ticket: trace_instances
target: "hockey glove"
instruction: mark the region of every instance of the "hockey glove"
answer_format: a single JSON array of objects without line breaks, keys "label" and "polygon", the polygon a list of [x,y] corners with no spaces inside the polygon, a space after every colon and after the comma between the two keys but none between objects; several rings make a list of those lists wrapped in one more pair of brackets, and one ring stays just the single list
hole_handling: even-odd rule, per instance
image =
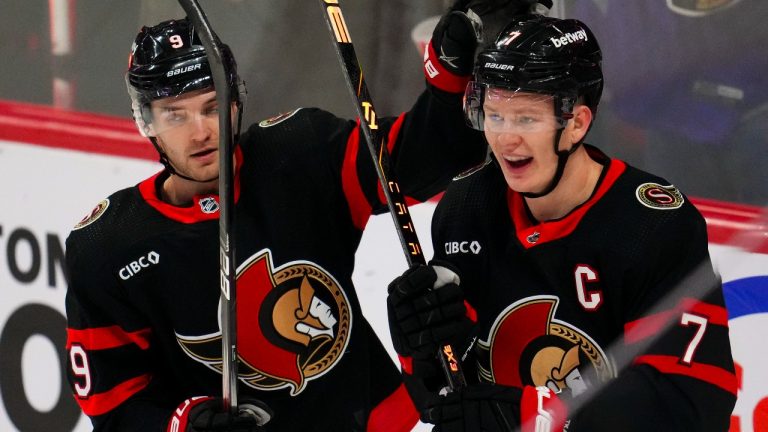
[{"label": "hockey glove", "polygon": [[457,352],[464,344],[474,323],[468,316],[462,289],[458,286],[459,278],[456,273],[443,266],[429,266],[417,265],[407,270],[390,284],[387,303],[390,331],[395,349],[400,356],[404,372],[423,378],[436,377],[438,370],[437,354],[439,348],[449,342]]},{"label": "hockey glove", "polygon": [[553,4],[552,0],[461,0],[457,3],[462,3],[462,7],[471,10],[481,18],[483,25],[483,40],[486,45],[492,44],[503,28],[513,20],[515,16],[533,13],[536,5],[542,5],[547,8],[551,8]]},{"label": "hockey glove", "polygon": [[427,81],[431,86],[445,92],[452,93],[463,93],[472,73],[476,49],[482,38],[482,22],[478,16],[454,5],[441,18],[433,31],[432,38],[424,53],[424,68]]},{"label": "hockey glove", "polygon": [[489,384],[475,384],[441,396],[434,396],[420,413],[422,422],[435,424],[434,432],[510,432],[519,430],[523,432],[545,431],[562,432],[566,415],[565,406],[549,388],[527,386],[523,389]]},{"label": "hockey glove", "polygon": [[167,432],[260,432],[265,430],[263,426],[271,419],[273,412],[265,403],[255,399],[247,399],[241,400],[238,406],[240,415],[235,416],[223,410],[223,403],[221,398],[207,397],[194,397],[184,401],[174,412],[168,425]]},{"label": "hockey glove", "polygon": [[[424,64],[427,81],[433,86],[443,91],[453,93],[463,93],[472,73],[478,45],[484,41],[492,42],[501,28],[512,16],[528,13],[535,4],[539,3],[547,7],[552,7],[552,0],[457,0],[440,19],[433,32],[432,39],[425,52]],[[484,36],[483,23],[487,20],[490,25]]]}]

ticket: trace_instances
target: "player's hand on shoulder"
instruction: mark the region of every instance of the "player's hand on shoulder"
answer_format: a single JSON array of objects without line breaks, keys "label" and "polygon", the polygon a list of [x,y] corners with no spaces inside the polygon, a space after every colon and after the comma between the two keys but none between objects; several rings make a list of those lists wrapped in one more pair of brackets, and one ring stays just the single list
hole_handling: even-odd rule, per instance
[{"label": "player's hand on shoulder", "polygon": [[239,400],[238,409],[238,416],[224,411],[222,399],[217,397],[194,397],[184,401],[174,412],[169,422],[167,431],[190,432],[258,432],[265,431],[264,427],[273,415],[272,410],[263,402],[256,399],[246,398]]},{"label": "player's hand on shoulder", "polygon": [[436,356],[439,348],[448,342],[456,348],[463,346],[474,323],[468,316],[463,291],[459,284],[460,279],[456,272],[443,265],[415,265],[391,282],[388,288],[387,308],[391,334],[395,349],[402,357],[411,357],[414,361],[414,367],[423,366],[428,369],[432,366],[436,367]]}]

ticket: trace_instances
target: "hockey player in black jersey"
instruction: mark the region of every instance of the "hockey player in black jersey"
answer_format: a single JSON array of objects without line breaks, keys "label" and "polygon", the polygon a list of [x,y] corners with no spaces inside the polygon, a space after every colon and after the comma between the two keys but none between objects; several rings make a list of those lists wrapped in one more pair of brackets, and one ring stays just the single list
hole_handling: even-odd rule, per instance
[{"label": "hockey player in black jersey", "polygon": [[[221,412],[221,332],[219,324],[218,211],[218,109],[210,69],[202,44],[187,18],[143,28],[133,43],[126,79],[136,125],[156,146],[164,169],[156,175],[106,198],[74,228],[67,240],[67,268],[71,278],[66,300],[68,327],[68,374],[73,394],[96,431],[408,431],[419,419],[400,374],[362,314],[352,280],[355,253],[370,215],[386,211],[376,174],[357,121],[341,119],[320,109],[304,108],[251,125],[238,139],[234,154],[237,231],[233,234],[238,260],[238,307],[239,402],[258,416],[234,416]],[[405,195],[421,202],[443,190],[454,175],[483,161],[488,150],[481,134],[464,125],[461,104],[462,92],[471,75],[477,40],[474,24],[466,15],[446,22],[436,31],[425,61],[427,88],[407,114],[376,119],[378,128],[387,139],[393,166]],[[238,76],[234,71],[228,79],[236,119],[243,110]],[[227,47],[222,58],[235,70],[235,60]]]},{"label": "hockey player in black jersey", "polygon": [[[601,52],[592,32],[581,21],[530,15],[516,18],[500,33],[494,45],[480,52],[465,98],[465,116],[474,128],[483,130],[494,156],[483,166],[455,178],[436,208],[432,228],[435,256],[430,266],[412,267],[390,284],[388,307],[392,336],[405,372],[433,390],[433,395],[419,402],[422,418],[440,431],[568,430],[573,431],[727,431],[736,396],[736,383],[721,285],[709,258],[705,221],[686,196],[664,179],[632,167],[583,142],[595,118],[603,84]],[[436,348],[447,342],[465,356],[468,385],[445,395],[434,359]]]}]

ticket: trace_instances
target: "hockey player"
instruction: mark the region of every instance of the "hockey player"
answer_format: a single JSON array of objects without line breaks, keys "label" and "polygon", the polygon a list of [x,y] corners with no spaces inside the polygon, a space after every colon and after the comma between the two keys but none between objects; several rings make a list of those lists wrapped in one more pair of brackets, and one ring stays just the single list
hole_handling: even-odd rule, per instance
[{"label": "hockey player", "polygon": [[[67,241],[67,267],[72,280],[67,296],[69,380],[75,397],[98,430],[224,430],[256,430],[273,413],[266,430],[409,430],[417,418],[399,375],[362,315],[351,281],[355,251],[369,215],[385,211],[375,174],[356,123],[317,109],[302,109],[252,125],[239,139],[235,154],[237,232],[235,238],[239,262],[238,310],[241,403],[258,417],[232,417],[220,411],[221,334],[218,322],[217,179],[217,109],[210,71],[201,43],[187,20],[176,20],[143,29],[135,40],[126,79],[137,126],[156,146],[165,170],[135,186],[110,195],[76,226]],[[442,190],[454,174],[480,162],[487,147],[479,134],[461,125],[461,92],[470,77],[477,43],[475,26],[464,12],[469,2],[460,0],[436,29],[425,64],[428,88],[410,111],[398,117],[378,119],[378,126],[388,138],[394,167],[407,196],[421,201]],[[488,14],[529,7],[533,0],[475,1],[471,4]],[[237,73],[229,77],[236,117],[242,112]],[[231,51],[224,49],[224,59],[236,70]]]},{"label": "hockey player", "polygon": [[[388,308],[392,338],[407,373],[435,392],[420,404],[422,420],[436,424],[439,431],[511,431],[522,425],[523,430],[612,431],[727,431],[737,391],[720,280],[713,271],[708,251],[705,221],[686,197],[664,179],[632,167],[583,142],[595,118],[603,84],[600,48],[591,31],[581,21],[530,15],[511,21],[492,46],[480,52],[465,98],[465,115],[473,127],[483,131],[494,156],[486,165],[454,179],[435,211],[432,228],[435,256],[430,266],[412,267],[390,284]],[[434,352],[446,341],[463,354],[466,340],[472,341],[465,363],[468,385],[443,396],[439,371],[434,365]]]},{"label": "hockey player", "polygon": [[[141,29],[132,47],[126,79],[136,125],[155,145],[165,169],[150,178],[108,197],[74,228],[67,240],[67,267],[71,280],[66,300],[68,327],[68,373],[73,394],[96,431],[255,431],[408,431],[419,419],[399,372],[363,316],[352,281],[355,253],[370,215],[387,211],[358,122],[341,119],[319,109],[301,109],[252,125],[238,138],[234,156],[237,231],[233,234],[238,261],[239,408],[259,415],[231,416],[221,410],[221,332],[219,324],[218,211],[218,108],[209,65],[199,38],[189,21],[181,18]],[[477,41],[475,24],[466,15],[446,21],[435,34],[425,66],[428,87],[408,113],[376,121],[389,146],[394,169],[406,196],[421,202],[442,191],[454,175],[485,160],[487,147],[481,135],[463,124],[461,94],[471,75]],[[229,75],[234,117],[239,118],[243,108],[238,75]],[[235,72],[235,60],[227,47],[223,57]],[[498,6],[519,7],[514,0]]]}]

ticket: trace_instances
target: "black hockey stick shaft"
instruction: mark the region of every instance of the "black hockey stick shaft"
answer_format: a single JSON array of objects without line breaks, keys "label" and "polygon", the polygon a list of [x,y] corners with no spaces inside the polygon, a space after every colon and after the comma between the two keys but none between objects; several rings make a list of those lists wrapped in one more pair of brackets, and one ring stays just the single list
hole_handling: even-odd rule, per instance
[{"label": "black hockey stick shaft", "polygon": [[[361,127],[386,199],[389,210],[394,220],[395,227],[409,267],[418,264],[426,264],[422,249],[414,227],[406,201],[391,169],[390,157],[385,140],[379,133],[376,113],[338,0],[320,0],[337,55],[344,72],[347,85],[355,104]],[[454,389],[463,386],[465,382],[458,358],[450,345],[445,345],[439,350],[438,357],[445,372],[449,388]]]},{"label": "black hockey stick shaft", "polygon": [[222,364],[222,395],[225,410],[237,415],[237,369],[236,292],[236,267],[234,237],[235,220],[234,213],[234,190],[233,139],[231,107],[231,91],[227,78],[231,72],[223,59],[221,42],[213,31],[204,12],[196,0],[178,0],[192,22],[199,37],[205,48],[213,79],[219,112],[219,255],[221,302]]}]

